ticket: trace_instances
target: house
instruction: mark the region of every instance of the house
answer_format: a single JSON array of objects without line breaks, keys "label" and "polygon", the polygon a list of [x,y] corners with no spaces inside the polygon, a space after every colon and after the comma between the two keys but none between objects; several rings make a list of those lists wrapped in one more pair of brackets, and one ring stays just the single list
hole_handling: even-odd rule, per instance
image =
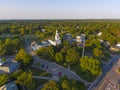
[{"label": "house", "polygon": [[72,37],[73,36],[69,33],[66,33],[64,36],[64,37],[66,40],[70,40]]},{"label": "house", "polygon": [[0,87],[0,90],[18,90],[18,88],[15,82],[11,82],[7,84]]},{"label": "house", "polygon": [[47,31],[45,29],[41,29],[42,33],[43,32]]},{"label": "house", "polygon": [[120,44],[119,42],[116,46],[120,48]]},{"label": "house", "polygon": [[98,32],[97,35],[97,36],[101,36],[102,34],[102,32]]},{"label": "house", "polygon": [[31,47],[33,50],[34,51],[38,50],[41,46],[42,47],[43,46],[38,45],[35,41],[31,43]]},{"label": "house", "polygon": [[5,73],[11,73],[19,69],[19,67],[20,67],[18,62],[13,60],[8,61],[4,62],[1,66],[0,64],[0,74]]},{"label": "house", "polygon": [[80,43],[84,43],[85,41],[85,34],[80,34],[82,35],[76,35],[76,42]]},{"label": "house", "polygon": [[116,46],[112,46],[111,45],[110,50],[116,52],[120,50],[120,48]]}]

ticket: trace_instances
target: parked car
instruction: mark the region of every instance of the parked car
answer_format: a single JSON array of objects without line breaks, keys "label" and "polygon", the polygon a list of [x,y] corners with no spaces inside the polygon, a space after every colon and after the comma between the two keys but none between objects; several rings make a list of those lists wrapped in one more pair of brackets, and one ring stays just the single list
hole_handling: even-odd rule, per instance
[{"label": "parked car", "polygon": [[41,68],[44,68],[45,66],[46,65],[42,64]]},{"label": "parked car", "polygon": [[58,72],[58,74],[56,75],[61,76],[62,72]]},{"label": "parked car", "polygon": [[46,66],[45,69],[48,69],[48,66]]}]

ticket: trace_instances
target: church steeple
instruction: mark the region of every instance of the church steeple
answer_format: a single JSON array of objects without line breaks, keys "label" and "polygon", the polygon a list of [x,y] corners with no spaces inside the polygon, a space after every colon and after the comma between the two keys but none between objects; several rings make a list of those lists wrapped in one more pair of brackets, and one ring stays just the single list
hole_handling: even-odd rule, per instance
[{"label": "church steeple", "polygon": [[55,41],[60,40],[60,39],[59,35],[58,30],[56,30]]},{"label": "church steeple", "polygon": [[55,40],[56,44],[61,44],[60,36],[59,35],[58,30],[56,30]]}]

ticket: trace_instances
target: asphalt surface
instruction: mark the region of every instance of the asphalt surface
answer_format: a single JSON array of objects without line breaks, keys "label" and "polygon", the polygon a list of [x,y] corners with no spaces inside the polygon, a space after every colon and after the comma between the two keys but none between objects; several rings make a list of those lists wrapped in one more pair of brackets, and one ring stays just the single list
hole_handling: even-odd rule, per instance
[{"label": "asphalt surface", "polygon": [[[39,68],[43,69],[47,71],[53,75],[58,76],[56,77],[60,77],[66,75],[68,78],[77,80],[82,82],[86,84],[86,85],[90,83],[81,78],[76,74],[74,72],[67,69],[57,64],[46,60],[40,59],[36,56],[34,56],[35,61],[34,64],[35,67],[35,63],[39,63],[38,62],[42,65],[37,68]],[[44,65],[44,67],[41,66]],[[46,67],[47,67],[47,68],[46,69]],[[62,74],[59,74],[60,73]]]}]

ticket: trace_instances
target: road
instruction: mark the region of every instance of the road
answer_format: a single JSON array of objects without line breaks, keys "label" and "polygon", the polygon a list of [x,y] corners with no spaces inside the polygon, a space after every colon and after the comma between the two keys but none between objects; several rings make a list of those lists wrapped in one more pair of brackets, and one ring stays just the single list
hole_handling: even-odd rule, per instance
[{"label": "road", "polygon": [[[42,69],[46,70],[47,71],[53,75],[58,76],[56,77],[60,77],[58,75],[59,72],[61,72],[61,76],[62,76],[66,75],[68,78],[77,80],[82,82],[86,84],[86,85],[90,83],[86,81],[79,77],[78,75],[71,71],[55,63],[53,63],[49,61],[41,59],[38,58],[40,57],[34,56],[34,61],[35,59],[34,66],[36,62],[37,64],[39,61],[41,65],[44,65],[49,67],[47,69],[43,68]],[[37,68],[41,68],[41,67],[41,66],[39,67]]]},{"label": "road", "polygon": [[99,76],[92,84],[88,89],[89,90],[94,90],[95,86],[96,88],[97,86],[100,82],[105,76],[112,67],[115,62],[117,62],[117,61],[120,57],[120,55],[114,55],[110,61],[109,60],[109,64],[108,62],[103,68],[103,72],[102,75]]},{"label": "road", "polygon": [[[89,84],[90,83],[86,81],[80,77],[76,74],[69,70],[55,63],[45,60],[41,59],[37,56],[34,55],[30,52],[32,52],[30,48],[30,44],[28,40],[26,39],[25,38],[25,43],[26,51],[33,56],[34,60],[35,60],[33,65],[35,66],[36,65],[34,64],[39,62],[42,66],[43,64],[48,66],[48,67],[47,71],[46,69],[43,70],[45,70],[52,74],[53,75],[58,76],[56,77],[60,77],[58,75],[59,72],[61,72],[61,76],[65,75],[69,78],[77,80],[82,82],[86,84],[85,85]],[[37,68],[42,68],[40,67],[39,67]]]}]

